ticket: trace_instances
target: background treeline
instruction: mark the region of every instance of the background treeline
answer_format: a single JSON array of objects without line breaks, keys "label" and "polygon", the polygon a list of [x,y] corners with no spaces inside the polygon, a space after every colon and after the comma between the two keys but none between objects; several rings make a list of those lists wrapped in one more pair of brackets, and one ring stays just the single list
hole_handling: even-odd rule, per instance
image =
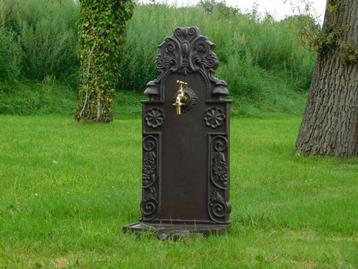
[{"label": "background treeline", "polygon": [[[237,10],[213,1],[205,1],[196,7],[177,8],[157,4],[137,5],[132,19],[128,22],[127,39],[120,67],[122,75],[118,87],[119,94],[117,101],[119,110],[125,107],[127,112],[139,112],[140,108],[137,102],[147,82],[158,76],[153,63],[158,52],[157,47],[165,37],[170,35],[175,27],[197,25],[203,33],[215,42],[217,53],[221,62],[218,72],[219,77],[228,81],[231,92],[235,100],[234,113],[249,114],[261,111],[277,111],[298,113],[302,111],[306,92],[309,86],[316,53],[307,49],[302,44],[300,30],[303,23],[315,27],[312,19],[305,17],[292,17],[276,23],[268,14],[265,18],[258,18],[255,8],[251,14],[242,14]],[[79,21],[79,3],[72,0],[0,0],[0,113],[30,114],[35,113],[73,113],[79,82],[78,38],[77,33]]]}]

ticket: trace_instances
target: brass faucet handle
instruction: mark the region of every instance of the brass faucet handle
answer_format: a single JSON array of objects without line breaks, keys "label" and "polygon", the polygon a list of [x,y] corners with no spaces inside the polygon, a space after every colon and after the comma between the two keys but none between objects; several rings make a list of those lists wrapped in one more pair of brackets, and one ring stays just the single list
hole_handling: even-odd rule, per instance
[{"label": "brass faucet handle", "polygon": [[178,80],[177,79],[177,83],[185,85],[189,84],[188,83],[184,81]]},{"label": "brass faucet handle", "polygon": [[177,83],[180,84],[180,87],[182,90],[183,86],[184,85],[188,85],[188,83],[184,81],[178,80],[177,79]]}]

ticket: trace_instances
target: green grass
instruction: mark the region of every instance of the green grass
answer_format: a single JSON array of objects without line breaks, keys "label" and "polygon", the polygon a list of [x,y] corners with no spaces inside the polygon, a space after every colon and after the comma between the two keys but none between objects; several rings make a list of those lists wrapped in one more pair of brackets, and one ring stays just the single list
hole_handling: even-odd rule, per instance
[{"label": "green grass", "polygon": [[[47,115],[51,114],[67,116],[74,116],[77,107],[78,97],[77,89],[71,88],[67,83],[60,83],[49,77],[41,82],[27,81],[12,83],[8,83],[0,82],[0,114],[28,116],[29,115]],[[145,99],[145,95],[134,92],[129,92],[121,91],[116,93],[114,109],[115,117],[119,117],[134,118],[139,116],[141,112],[140,101]]]},{"label": "green grass", "polygon": [[110,124],[76,124],[70,117],[56,116],[0,116],[0,268],[331,268],[358,268],[358,159],[345,160],[334,158],[306,158],[295,155],[294,146],[300,118],[291,116],[269,117],[260,119],[236,118],[232,119],[231,176],[232,231],[225,236],[217,237],[184,239],[177,241],[160,241],[150,236],[139,238],[121,232],[122,225],[137,221],[140,217],[139,208],[141,179],[141,142],[140,119],[119,119]]}]

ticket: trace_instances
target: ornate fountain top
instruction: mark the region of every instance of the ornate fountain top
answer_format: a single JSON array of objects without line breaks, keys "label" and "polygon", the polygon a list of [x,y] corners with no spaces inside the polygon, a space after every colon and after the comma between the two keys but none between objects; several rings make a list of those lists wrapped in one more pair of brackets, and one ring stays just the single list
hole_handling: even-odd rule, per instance
[{"label": "ornate fountain top", "polygon": [[157,80],[152,81],[147,84],[147,88],[145,94],[152,96],[159,95],[158,83],[170,73],[179,73],[185,76],[190,73],[199,72],[205,77],[207,81],[213,84],[212,90],[211,94],[215,97],[224,97],[229,94],[226,82],[215,77],[215,71],[219,64],[218,58],[213,51],[215,45],[206,37],[201,35],[199,29],[196,27],[184,27],[175,29],[171,37],[167,37],[163,43],[159,45],[160,53],[157,57],[155,63],[157,69],[161,74]]},{"label": "ornate fountain top", "polygon": [[177,28],[174,32],[172,37],[169,37],[159,46],[160,50],[160,54],[156,60],[156,68],[161,72],[166,72],[169,70],[173,72],[181,72],[185,74],[198,71],[207,72],[205,73],[213,72],[218,67],[219,61],[215,53],[213,52],[214,44],[205,37],[200,35],[198,28],[194,27],[188,28]]}]

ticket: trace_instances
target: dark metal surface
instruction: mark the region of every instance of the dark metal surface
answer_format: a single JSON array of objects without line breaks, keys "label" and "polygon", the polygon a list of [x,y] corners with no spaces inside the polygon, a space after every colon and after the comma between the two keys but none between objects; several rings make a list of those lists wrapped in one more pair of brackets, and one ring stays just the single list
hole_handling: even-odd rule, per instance
[{"label": "dark metal surface", "polygon": [[[205,37],[200,35],[199,30],[195,27],[176,29],[172,37],[168,37],[159,47],[161,52],[156,61],[156,66],[161,75],[155,80],[148,83],[145,93],[149,96],[149,101],[143,101],[143,179],[141,208],[142,218],[140,223],[125,226],[123,231],[153,231],[162,236],[177,235],[193,232],[207,235],[211,233],[218,234],[230,228],[229,217],[230,212],[229,195],[229,124],[230,120],[229,105],[230,101],[225,98],[229,93],[225,82],[215,77],[215,70],[218,65],[218,58],[212,50],[214,45]],[[178,83],[183,81],[187,83],[185,90],[185,98],[178,99]],[[178,109],[184,99],[184,105]],[[173,106],[176,99],[177,108]]]},{"label": "dark metal surface", "polygon": [[226,225],[214,224],[216,225],[208,224],[187,224],[183,223],[179,224],[157,223],[148,223],[140,222],[128,225],[123,228],[124,232],[134,232],[139,234],[143,232],[153,233],[160,239],[165,239],[169,238],[176,239],[182,237],[189,237],[193,234],[198,234],[206,236],[211,235],[219,235],[224,233],[228,231],[231,225]]}]

